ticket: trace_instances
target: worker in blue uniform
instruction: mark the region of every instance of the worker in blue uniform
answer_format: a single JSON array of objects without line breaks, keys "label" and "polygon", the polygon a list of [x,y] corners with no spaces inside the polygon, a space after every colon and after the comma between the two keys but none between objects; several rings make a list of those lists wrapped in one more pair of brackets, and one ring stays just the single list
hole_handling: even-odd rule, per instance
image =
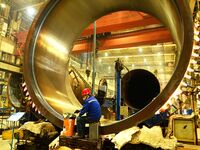
[{"label": "worker in blue uniform", "polygon": [[75,111],[75,113],[79,112],[79,116],[77,117],[76,122],[77,127],[78,137],[84,138],[85,136],[85,124],[88,123],[98,122],[100,120],[101,116],[101,109],[100,105],[98,101],[95,97],[91,95],[91,90],[89,88],[85,88],[82,92],[82,95],[84,102],[82,109],[79,111]]}]

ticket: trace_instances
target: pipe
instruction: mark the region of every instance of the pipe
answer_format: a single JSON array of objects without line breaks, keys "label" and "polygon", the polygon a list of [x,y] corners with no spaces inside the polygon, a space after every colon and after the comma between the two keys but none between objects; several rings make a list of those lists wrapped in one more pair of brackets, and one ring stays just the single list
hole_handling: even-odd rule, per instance
[{"label": "pipe", "polygon": [[160,85],[158,79],[150,72],[146,70],[140,69],[136,69],[130,71],[123,76],[122,81],[123,97],[127,105],[138,110],[139,108],[139,110],[143,108],[149,104],[160,92]]},{"label": "pipe", "polygon": [[97,43],[96,38],[96,21],[94,21],[94,27],[93,42],[93,60],[92,69],[93,67],[92,72],[93,70],[92,75],[92,93],[94,96],[95,90],[95,83],[96,71],[95,67],[96,69],[96,41]]},{"label": "pipe", "polygon": [[121,72],[116,71],[116,120],[121,120],[120,113],[121,99]]},{"label": "pipe", "polygon": [[171,34],[177,46],[177,55],[176,68],[170,80],[161,93],[151,102],[136,114],[118,122],[100,127],[101,134],[115,133],[133,126],[152,116],[166,101],[178,86],[187,68],[189,62],[192,49],[193,37],[193,30],[192,17],[187,0],[156,0],[128,0],[88,0],[87,3],[82,0],[50,0],[44,7],[35,19],[30,29],[27,39],[24,56],[24,74],[30,95],[40,111],[45,117],[57,126],[62,127],[63,122],[63,118],[62,114],[65,112],[71,112],[82,107],[80,103],[76,98],[72,91],[69,81],[66,77],[68,70],[68,65],[69,55],[73,46],[73,43],[87,26],[99,18],[110,13],[118,11],[127,10],[141,11],[149,14],[159,19],[171,32]]},{"label": "pipe", "polygon": [[121,59],[117,59],[115,63],[115,70],[116,80],[115,78],[116,82],[116,120],[121,120],[120,114],[121,100],[121,72],[123,69],[123,65],[121,61],[119,60]]}]

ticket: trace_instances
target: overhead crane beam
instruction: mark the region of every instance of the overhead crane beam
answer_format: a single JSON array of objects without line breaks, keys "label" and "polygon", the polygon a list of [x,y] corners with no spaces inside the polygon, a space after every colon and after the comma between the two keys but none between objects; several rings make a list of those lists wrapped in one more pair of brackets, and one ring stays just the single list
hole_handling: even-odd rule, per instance
[{"label": "overhead crane beam", "polygon": [[[116,32],[124,30],[132,30],[136,28],[143,28],[154,25],[161,25],[160,21],[157,19],[156,18],[144,13],[135,11],[119,11],[105,16],[97,20],[96,27],[96,32],[97,34],[101,33],[110,32]],[[28,31],[23,31],[18,33],[16,35],[19,43],[25,43]],[[88,36],[93,35],[94,29],[93,24],[91,24],[86,28],[85,28],[81,35],[82,36]]]},{"label": "overhead crane beam", "polygon": [[[107,32],[112,32],[130,29],[133,29],[139,27],[145,27],[151,25],[156,25],[161,24],[159,20],[149,15],[142,13],[141,13],[134,11],[119,11],[121,12],[114,13],[110,15],[105,16],[100,19],[97,20],[97,30],[96,32],[97,34]],[[81,36],[85,36],[92,35],[94,30],[92,23],[91,25],[84,30],[81,35]],[[141,14],[143,15],[140,15]]]},{"label": "overhead crane beam", "polygon": [[[138,46],[143,45],[149,45],[166,42],[170,42],[173,41],[170,33],[166,28],[162,27],[160,28],[158,28],[145,30],[134,32],[117,35],[113,35],[105,38],[97,39],[98,43],[99,43],[98,50],[102,50],[118,48],[122,48]],[[74,46],[72,52],[75,53],[79,53],[88,52],[92,50],[92,41],[87,39],[79,41],[78,41],[74,43]]]}]

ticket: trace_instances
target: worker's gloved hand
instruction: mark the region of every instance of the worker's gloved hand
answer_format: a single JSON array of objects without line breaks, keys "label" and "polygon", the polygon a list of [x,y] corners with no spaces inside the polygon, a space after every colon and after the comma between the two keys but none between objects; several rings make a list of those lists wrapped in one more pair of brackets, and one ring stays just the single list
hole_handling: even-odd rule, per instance
[{"label": "worker's gloved hand", "polygon": [[81,111],[79,110],[75,110],[74,114],[75,113],[79,113]]}]

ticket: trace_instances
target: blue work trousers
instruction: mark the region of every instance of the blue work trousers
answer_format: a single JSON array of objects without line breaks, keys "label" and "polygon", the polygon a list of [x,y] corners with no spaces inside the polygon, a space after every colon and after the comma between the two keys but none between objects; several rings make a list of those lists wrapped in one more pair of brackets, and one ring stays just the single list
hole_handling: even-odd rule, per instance
[{"label": "blue work trousers", "polygon": [[82,117],[78,116],[76,122],[78,135],[82,137],[84,137],[86,133],[85,124],[88,123],[89,123],[88,117],[86,116],[80,116]]}]

